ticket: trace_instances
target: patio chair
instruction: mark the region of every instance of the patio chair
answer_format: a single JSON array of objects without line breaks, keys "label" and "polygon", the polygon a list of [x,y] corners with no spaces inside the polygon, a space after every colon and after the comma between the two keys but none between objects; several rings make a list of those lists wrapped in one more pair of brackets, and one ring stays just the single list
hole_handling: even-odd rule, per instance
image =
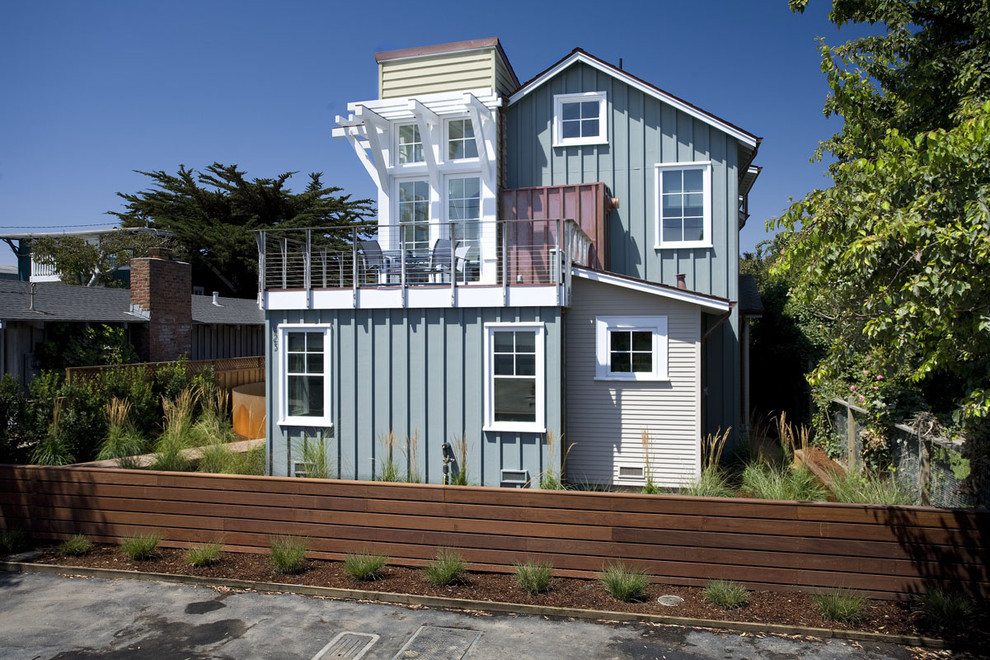
[{"label": "patio chair", "polygon": [[[434,282],[449,282],[452,261],[451,256],[451,241],[447,239],[437,239],[432,250],[429,267],[431,278]],[[461,245],[459,241],[454,243],[453,256],[453,262],[455,273],[465,273],[464,281],[466,282],[466,271],[467,255],[471,248],[467,245]]]},{"label": "patio chair", "polygon": [[377,281],[386,284],[390,283],[392,276],[401,276],[400,269],[395,267],[394,260],[389,256],[384,254],[378,241],[376,240],[369,240],[365,241],[359,241],[362,255],[362,272],[366,278],[367,274],[372,271],[376,273]]}]

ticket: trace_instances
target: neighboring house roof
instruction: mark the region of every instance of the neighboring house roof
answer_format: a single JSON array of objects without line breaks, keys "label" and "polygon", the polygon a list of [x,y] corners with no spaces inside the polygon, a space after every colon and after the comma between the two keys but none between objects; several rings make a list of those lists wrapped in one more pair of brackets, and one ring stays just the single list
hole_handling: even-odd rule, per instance
[{"label": "neighboring house roof", "polygon": [[572,271],[575,276],[606,284],[635,290],[670,299],[697,305],[712,311],[721,312],[728,312],[733,304],[727,299],[656,283],[624,275],[603,271],[574,266]]},{"label": "neighboring house roof", "polygon": [[235,325],[264,324],[264,312],[259,306],[255,299],[250,299],[218,297],[219,306],[214,304],[211,296],[193,295],[192,300],[192,315],[194,323],[202,324]]},{"label": "neighboring house roof", "polygon": [[751,317],[757,317],[763,314],[764,308],[754,276],[750,274],[741,274],[739,277],[739,302],[740,314]]},{"label": "neighboring house roof", "polygon": [[[126,289],[76,286],[59,283],[35,283],[34,310],[31,309],[31,282],[0,280],[0,320],[8,321],[79,322],[115,322],[144,323],[148,320],[130,313],[130,291]],[[254,299],[218,298],[219,306],[213,305],[213,297],[194,295],[192,299],[192,319],[194,323],[224,325],[251,325],[264,323],[264,314]]]},{"label": "neighboring house roof", "polygon": [[762,139],[727,121],[659,88],[580,49],[578,47],[568,55],[524,84],[509,97],[508,106],[513,104],[556,75],[576,62],[581,62],[612,76],[641,91],[731,135],[755,151]]},{"label": "neighboring house roof", "polygon": [[[52,322],[56,321],[95,322],[147,322],[129,313],[130,293],[127,289],[76,286],[59,283],[35,283],[0,280],[0,321],[35,321]],[[31,307],[31,291],[33,285],[35,289],[33,311]]]}]

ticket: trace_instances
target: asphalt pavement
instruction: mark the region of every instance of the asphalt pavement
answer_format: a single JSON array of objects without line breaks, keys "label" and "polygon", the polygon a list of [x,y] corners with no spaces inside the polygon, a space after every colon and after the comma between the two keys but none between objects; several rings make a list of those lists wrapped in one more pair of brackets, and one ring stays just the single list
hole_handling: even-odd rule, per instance
[{"label": "asphalt pavement", "polygon": [[766,658],[774,660],[852,658],[913,658],[909,650],[896,645],[723,632],[679,627],[442,610],[336,600],[286,594],[271,594],[136,580],[66,577],[49,574],[0,572],[0,658],[7,660],[116,658],[199,659],[298,658],[308,660],[406,659],[411,660],[556,658],[605,659],[646,658],[686,659],[705,658],[731,659]]}]

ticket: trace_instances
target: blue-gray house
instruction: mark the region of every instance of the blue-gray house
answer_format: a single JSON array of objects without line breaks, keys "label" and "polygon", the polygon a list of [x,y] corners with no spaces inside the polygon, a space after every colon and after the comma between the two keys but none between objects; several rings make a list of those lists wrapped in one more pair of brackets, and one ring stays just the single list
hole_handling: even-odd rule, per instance
[{"label": "blue-gray house", "polygon": [[496,38],[437,46],[379,53],[379,98],[349,104],[347,117],[338,117],[332,135],[347,140],[378,189],[378,222],[359,230],[285,230],[260,233],[261,295],[268,327],[268,449],[271,474],[303,474],[310,466],[305,444],[325,450],[335,473],[347,478],[376,479],[390,463],[403,474],[434,483],[463,469],[470,483],[498,486],[537,484],[541,474],[562,472],[569,481],[640,487],[649,479],[659,485],[684,486],[700,474],[702,434],[741,425],[746,326],[738,305],[738,231],[745,218],[746,196],[759,171],[752,164],[759,138],[578,49],[528,82],[520,84]]}]

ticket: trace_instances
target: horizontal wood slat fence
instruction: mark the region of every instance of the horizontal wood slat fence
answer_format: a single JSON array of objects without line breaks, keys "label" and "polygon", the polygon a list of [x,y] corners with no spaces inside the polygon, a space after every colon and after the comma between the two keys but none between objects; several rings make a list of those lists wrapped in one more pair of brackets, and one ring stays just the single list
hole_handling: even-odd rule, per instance
[{"label": "horizontal wood slat fence", "polygon": [[[265,381],[265,356],[255,356],[253,357],[223,358],[208,360],[188,360],[183,362],[190,374],[196,374],[212,366],[215,373],[218,386],[228,390],[243,384]],[[173,362],[150,362],[145,363],[105,366],[77,367],[66,368],[66,381],[70,381],[93,379],[108,371],[142,369],[146,379],[151,379],[158,368],[174,364]]]},{"label": "horizontal wood slat fence", "polygon": [[649,570],[657,582],[681,585],[702,585],[712,578],[728,578],[758,589],[791,590],[849,587],[874,597],[899,598],[939,585],[990,598],[986,541],[990,520],[989,513],[921,508],[582,492],[569,492],[158,472],[138,470],[0,465],[0,525],[27,530],[37,538],[61,539],[80,532],[99,542],[115,543],[135,533],[159,531],[166,547],[181,547],[222,538],[229,551],[266,553],[271,534],[307,537],[312,557],[335,559],[366,550],[389,555],[392,564],[423,566],[441,547],[454,548],[477,570],[511,571],[515,561],[551,560],[559,575],[590,578],[607,562],[618,561]]}]

